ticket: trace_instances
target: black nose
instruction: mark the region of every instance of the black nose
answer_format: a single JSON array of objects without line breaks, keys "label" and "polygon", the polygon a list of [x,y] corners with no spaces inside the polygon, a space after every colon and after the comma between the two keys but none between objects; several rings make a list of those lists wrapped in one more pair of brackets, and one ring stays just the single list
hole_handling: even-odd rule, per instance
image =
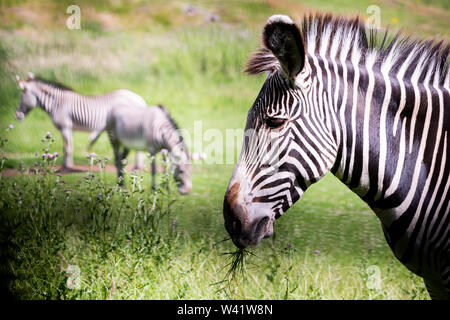
[{"label": "black nose", "polygon": [[240,248],[245,248],[251,245],[256,245],[265,235],[267,231],[267,226],[270,220],[269,216],[265,216],[252,220],[251,220],[245,207],[239,204],[236,204],[232,207],[225,197],[223,211],[225,223],[225,227],[235,245]]}]

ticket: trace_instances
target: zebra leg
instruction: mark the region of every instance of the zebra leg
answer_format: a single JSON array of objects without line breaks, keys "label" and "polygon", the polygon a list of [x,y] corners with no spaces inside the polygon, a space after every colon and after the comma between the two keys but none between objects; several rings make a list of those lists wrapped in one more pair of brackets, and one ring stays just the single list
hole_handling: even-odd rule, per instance
[{"label": "zebra leg", "polygon": [[103,131],[103,128],[102,130],[94,131],[91,133],[90,137],[90,141],[88,146],[88,150],[92,150],[91,149],[93,145],[98,139]]},{"label": "zebra leg", "polygon": [[122,186],[124,185],[123,168],[123,160],[126,159],[127,156],[130,150],[128,148],[124,147],[120,150],[120,144],[118,144],[117,150],[113,153],[115,153],[116,165],[118,171],[119,185]]},{"label": "zebra leg", "polygon": [[65,128],[61,130],[62,135],[64,144],[63,153],[64,159],[63,163],[63,167],[69,169],[73,167],[73,154],[72,156],[73,149],[73,145],[72,130],[68,128]]},{"label": "zebra leg", "polygon": [[156,188],[155,176],[156,172],[156,161],[154,157],[153,157],[151,165],[151,186],[152,190],[155,190]]},{"label": "zebra leg", "polygon": [[117,172],[118,180],[119,185],[122,186],[124,185],[123,174],[123,166],[120,155],[119,148],[120,147],[118,143],[117,144],[113,144],[112,142],[114,155],[115,160],[115,164]]},{"label": "zebra leg", "polygon": [[115,165],[116,167],[118,179],[118,184],[121,186],[125,185],[124,184],[123,173],[122,152],[120,152],[120,146],[121,148],[120,142],[114,139],[110,133],[109,135],[110,141],[113,149]]},{"label": "zebra leg", "polygon": [[131,150],[125,147],[123,147],[121,154],[121,161],[123,161],[128,155],[130,151]]},{"label": "zebra leg", "polygon": [[136,170],[140,170],[144,169],[145,155],[142,151],[137,151],[136,154],[136,159],[135,168]]},{"label": "zebra leg", "polygon": [[443,283],[435,280],[427,279],[424,278],[424,282],[428,292],[432,300],[450,300],[450,288],[446,287]]}]

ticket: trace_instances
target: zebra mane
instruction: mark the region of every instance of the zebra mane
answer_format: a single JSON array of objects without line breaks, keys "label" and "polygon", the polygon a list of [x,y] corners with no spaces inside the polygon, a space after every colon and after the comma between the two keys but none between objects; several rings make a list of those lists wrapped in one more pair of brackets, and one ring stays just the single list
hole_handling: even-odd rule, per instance
[{"label": "zebra mane", "polygon": [[32,80],[35,81],[35,82],[51,86],[51,87],[66,91],[74,91],[73,89],[67,86],[60,83],[47,80],[40,77],[37,77]]},{"label": "zebra mane", "polygon": [[[306,55],[322,57],[329,60],[342,61],[354,61],[360,65],[365,63],[369,59],[374,66],[382,71],[385,67],[391,73],[398,73],[403,68],[404,79],[409,79],[413,82],[429,82],[437,86],[447,85],[450,79],[449,66],[449,59],[450,45],[442,41],[414,39],[399,32],[393,35],[387,30],[381,33],[368,27],[359,17],[351,18],[339,17],[328,14],[313,14],[303,17],[303,22],[300,27],[306,49]],[[251,74],[258,74],[264,72],[271,72],[281,69],[279,61],[268,48],[263,45],[250,56],[244,68],[244,72]]]},{"label": "zebra mane", "polygon": [[[172,127],[175,131],[179,132],[179,127],[175,121],[170,114],[166,107],[161,104],[157,105],[157,107],[163,111]],[[186,154],[189,158],[189,152],[187,147],[181,134],[180,133],[180,137],[182,140],[181,142],[185,151]]]},{"label": "zebra mane", "polygon": [[167,117],[169,121],[175,130],[179,130],[179,128],[177,124],[171,116],[167,109],[164,105],[159,104],[159,105],[156,106],[163,111]]}]

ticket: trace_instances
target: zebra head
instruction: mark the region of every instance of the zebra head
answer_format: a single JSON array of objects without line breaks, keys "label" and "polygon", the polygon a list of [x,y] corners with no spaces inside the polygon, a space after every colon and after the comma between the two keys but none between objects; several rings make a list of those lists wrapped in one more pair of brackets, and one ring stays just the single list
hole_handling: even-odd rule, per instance
[{"label": "zebra head", "polygon": [[179,194],[187,195],[192,189],[191,172],[192,171],[191,160],[187,146],[186,146],[182,132],[166,108],[162,105],[157,106],[164,116],[164,121],[161,121],[159,126],[157,127],[162,136],[163,146],[169,149],[172,166],[171,167],[171,172],[177,185]]},{"label": "zebra head", "polygon": [[242,150],[225,194],[223,211],[226,229],[230,235],[235,245],[241,248],[257,244],[264,238],[273,234],[273,222],[293,205],[301,196],[309,185],[322,177],[332,166],[336,148],[328,144],[332,135],[326,125],[312,109],[316,104],[310,95],[312,74],[306,56],[304,43],[300,29],[288,16],[276,15],[269,18],[263,32],[263,48],[251,57],[247,64],[246,71],[253,74],[268,71],[268,76],[257,98],[248,114]]},{"label": "zebra head", "polygon": [[20,103],[16,111],[16,116],[18,120],[23,120],[28,113],[30,111],[38,105],[38,100],[36,96],[33,91],[33,85],[34,75],[29,71],[27,80],[22,80],[17,74],[16,77],[17,83],[19,87],[22,91]]},{"label": "zebra head", "polygon": [[167,112],[168,117],[172,126],[172,130],[168,130],[171,132],[166,133],[166,142],[167,140],[170,147],[170,156],[172,165],[171,170],[174,179],[176,183],[178,188],[178,192],[183,195],[187,194],[191,191],[192,187],[191,174],[192,169],[191,162],[188,149],[185,143],[181,132],[178,128],[173,120]]},{"label": "zebra head", "polygon": [[[191,174],[191,165],[188,157],[183,157],[180,158],[182,159],[178,159],[174,162],[176,163],[173,171],[173,175],[174,179],[177,184],[179,193],[185,195],[189,193],[192,189]],[[173,157],[176,158],[178,157]]]}]

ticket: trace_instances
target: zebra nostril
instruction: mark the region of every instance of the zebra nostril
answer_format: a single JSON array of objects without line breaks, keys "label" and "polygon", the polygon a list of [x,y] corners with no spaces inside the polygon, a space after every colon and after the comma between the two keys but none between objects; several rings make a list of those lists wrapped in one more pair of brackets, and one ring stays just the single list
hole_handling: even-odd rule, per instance
[{"label": "zebra nostril", "polygon": [[232,229],[235,234],[240,234],[242,225],[240,221],[236,218],[233,218],[232,225]]},{"label": "zebra nostril", "polygon": [[17,120],[21,121],[22,120],[26,117],[25,116],[23,112],[21,112],[17,111],[16,114],[16,116]]},{"label": "zebra nostril", "polygon": [[260,234],[265,233],[266,230],[265,230],[268,223],[270,219],[267,216],[263,218],[257,223],[255,230],[255,234],[258,235],[262,235]]}]

